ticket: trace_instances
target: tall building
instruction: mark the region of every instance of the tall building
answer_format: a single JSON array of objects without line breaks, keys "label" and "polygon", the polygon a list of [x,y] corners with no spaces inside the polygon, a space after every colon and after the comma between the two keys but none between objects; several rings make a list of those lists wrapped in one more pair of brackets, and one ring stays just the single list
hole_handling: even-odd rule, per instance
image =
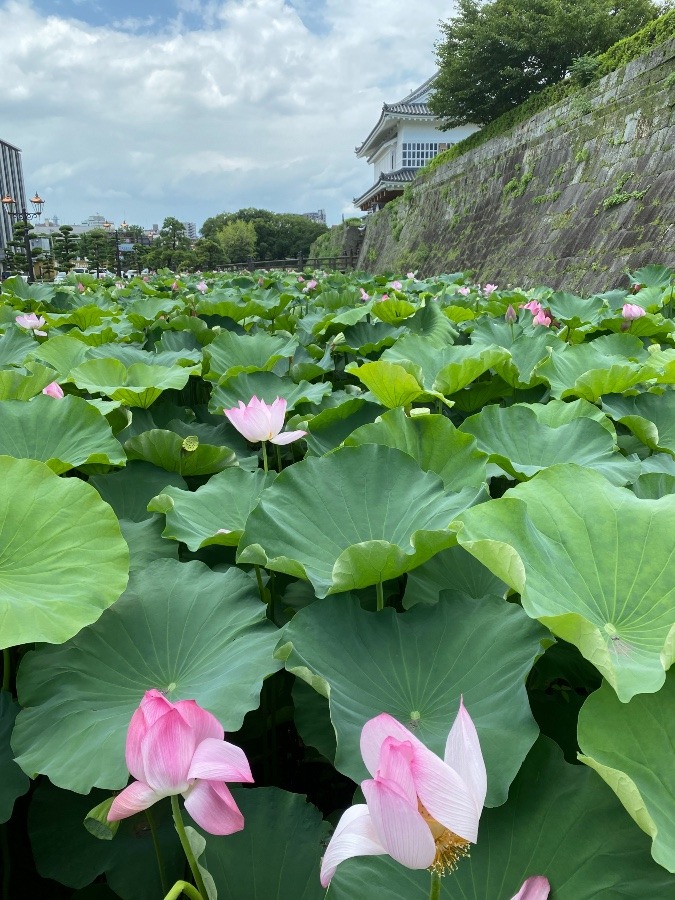
[{"label": "tall building", "polygon": [[192,222],[181,222],[185,228],[186,235],[190,240],[195,241],[197,237],[196,223]]},{"label": "tall building", "polygon": [[[0,139],[0,193],[2,197],[9,195],[15,200],[18,206],[22,208],[26,206],[25,192],[20,149]],[[9,216],[4,208],[0,212],[0,258],[4,259],[5,248],[12,237],[12,226]]]},{"label": "tall building", "polygon": [[312,212],[302,213],[303,217],[307,218],[312,221],[318,224],[326,225],[326,214],[324,209],[320,209]]}]

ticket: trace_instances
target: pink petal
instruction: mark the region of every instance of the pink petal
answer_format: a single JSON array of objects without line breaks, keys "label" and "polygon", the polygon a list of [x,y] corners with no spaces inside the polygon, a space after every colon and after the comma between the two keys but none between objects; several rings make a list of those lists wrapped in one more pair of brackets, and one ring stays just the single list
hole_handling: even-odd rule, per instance
[{"label": "pink petal", "polygon": [[338,865],[345,860],[357,856],[386,854],[386,851],[379,841],[366,805],[360,804],[352,807],[343,814],[332,836],[322,860],[320,877],[322,886],[327,887]]},{"label": "pink petal", "polygon": [[55,399],[60,399],[64,398],[64,393],[62,389],[57,382],[52,382],[44,388],[43,387],[42,393]]},{"label": "pink petal", "polygon": [[547,900],[550,890],[550,885],[548,879],[543,876],[532,876],[526,880],[517,894],[511,900]]},{"label": "pink petal", "polygon": [[250,782],[254,781],[247,758],[243,750],[239,747],[221,739],[207,738],[198,745],[193,757],[188,774],[188,778],[204,779],[209,781]]},{"label": "pink petal", "polygon": [[384,779],[377,778],[373,780],[364,781],[361,786],[366,799],[372,822],[379,840],[390,856],[408,868],[415,869],[428,868],[433,862],[436,851],[434,839],[428,825],[418,811],[417,804],[411,805],[407,797],[403,796],[395,783]]},{"label": "pink petal", "polygon": [[270,438],[270,442],[277,445],[286,445],[305,436],[308,432],[300,430],[295,430],[297,431],[283,432]]},{"label": "pink petal", "polygon": [[224,729],[218,720],[209,712],[198,705],[195,700],[185,700],[176,702],[175,707],[181,714],[183,718],[192,729],[196,747],[207,738],[214,738],[222,741],[224,737]]},{"label": "pink petal", "polygon": [[161,793],[154,790],[142,782],[134,781],[118,795],[114,799],[107,817],[109,821],[116,821],[131,816],[148,808],[163,797]]},{"label": "pink petal", "polygon": [[127,767],[134,778],[145,782],[146,778],[141,751],[141,742],[152,725],[174,706],[160,691],[155,689],[151,689],[144,694],[139,707],[134,713],[128,727],[125,753]]},{"label": "pink petal", "polygon": [[414,749],[418,746],[423,746],[417,738],[395,718],[386,713],[382,713],[366,722],[362,730],[360,742],[361,753],[366,767],[372,776],[376,775],[379,765],[381,748],[386,738],[393,737],[400,741],[407,741],[411,743]]},{"label": "pink petal", "polygon": [[197,824],[206,831],[215,835],[228,835],[244,829],[244,818],[226,785],[218,782],[197,780],[185,795],[185,808]]},{"label": "pink petal", "polygon": [[177,709],[170,709],[150,727],[141,742],[141,755],[147,783],[156,790],[169,794],[182,793],[188,789],[188,779],[187,775],[196,747],[193,730],[185,721]]},{"label": "pink petal", "polygon": [[416,750],[412,766],[412,771],[418,797],[430,815],[447,828],[466,840],[475,842],[477,838],[479,820],[482,809],[477,807],[473,791],[455,771],[422,744],[422,750]]},{"label": "pink petal", "polygon": [[479,740],[474,724],[463,703],[461,697],[459,710],[447,739],[444,757],[445,763],[457,772],[467,786],[473,797],[479,816],[484,805],[487,788],[487,775]]},{"label": "pink petal", "polygon": [[395,738],[387,737],[381,747],[377,777],[394,782],[413,807],[417,808],[417,797],[414,782],[411,771],[411,765],[414,755],[412,744],[408,741],[400,741]]},{"label": "pink petal", "polygon": [[286,399],[277,396],[269,409],[270,437],[274,437],[280,432],[283,427],[286,413],[287,405]]}]

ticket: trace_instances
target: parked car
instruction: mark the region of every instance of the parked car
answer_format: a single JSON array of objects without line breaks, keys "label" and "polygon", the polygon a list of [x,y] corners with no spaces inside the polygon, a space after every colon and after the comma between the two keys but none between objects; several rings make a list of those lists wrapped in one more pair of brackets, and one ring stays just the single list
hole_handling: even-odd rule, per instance
[{"label": "parked car", "polygon": [[77,275],[84,274],[90,274],[90,270],[88,268],[84,267],[76,267],[71,270],[73,274]]},{"label": "parked car", "polygon": [[130,279],[131,279],[138,276],[138,271],[133,269],[130,269],[125,272],[125,278]]},{"label": "parked car", "polygon": [[62,271],[58,271],[60,272],[57,272],[54,278],[54,283],[61,283],[67,280],[67,273]]}]

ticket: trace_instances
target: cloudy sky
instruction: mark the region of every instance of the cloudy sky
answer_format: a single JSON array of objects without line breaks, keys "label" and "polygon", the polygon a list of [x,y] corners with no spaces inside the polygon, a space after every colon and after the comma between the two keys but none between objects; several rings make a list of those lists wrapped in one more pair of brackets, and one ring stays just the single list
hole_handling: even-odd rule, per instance
[{"label": "cloudy sky", "polygon": [[439,35],[438,21],[453,14],[453,0],[102,0],[0,0],[0,138],[21,148],[28,196],[37,190],[45,200],[45,214],[75,224],[98,212],[119,224],[123,219],[147,227],[169,215],[201,225],[206,217],[250,205],[290,213],[325,208],[330,225],[354,209],[350,202],[370,185],[370,168],[353,154],[377,120],[383,102],[394,102],[427,79],[435,69],[433,46]]}]

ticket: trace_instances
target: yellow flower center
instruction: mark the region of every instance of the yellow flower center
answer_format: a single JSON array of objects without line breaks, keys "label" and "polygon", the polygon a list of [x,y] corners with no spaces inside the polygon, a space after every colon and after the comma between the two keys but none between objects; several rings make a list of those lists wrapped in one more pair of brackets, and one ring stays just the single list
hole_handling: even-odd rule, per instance
[{"label": "yellow flower center", "polygon": [[470,842],[460,837],[434,819],[418,799],[418,810],[429,827],[433,836],[436,848],[436,854],[430,870],[438,874],[443,875],[454,871],[457,867],[459,860],[469,855]]}]

